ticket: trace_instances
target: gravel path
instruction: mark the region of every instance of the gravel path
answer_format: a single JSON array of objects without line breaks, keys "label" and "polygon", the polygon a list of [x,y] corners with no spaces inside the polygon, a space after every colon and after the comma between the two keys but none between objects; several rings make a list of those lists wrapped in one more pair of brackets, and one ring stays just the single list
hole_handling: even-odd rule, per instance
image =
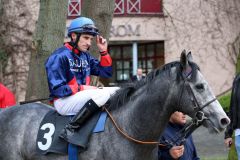
[{"label": "gravel path", "polygon": [[202,127],[199,127],[193,134],[193,139],[197,149],[198,154],[200,158],[207,157],[224,157],[223,159],[227,160],[228,150],[224,145],[224,132],[222,132],[219,134],[210,134],[206,128]]}]

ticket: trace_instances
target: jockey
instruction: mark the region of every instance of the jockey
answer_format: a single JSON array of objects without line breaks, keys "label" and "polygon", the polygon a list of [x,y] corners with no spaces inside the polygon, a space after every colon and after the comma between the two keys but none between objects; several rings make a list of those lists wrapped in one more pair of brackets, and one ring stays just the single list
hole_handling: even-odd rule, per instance
[{"label": "jockey", "polygon": [[[59,114],[64,115],[75,115],[60,134],[60,137],[69,142],[73,135],[75,130],[79,128],[85,121],[106,103],[112,94],[114,94],[118,87],[104,87],[100,89],[90,85],[90,75],[93,75],[108,78],[112,76],[112,60],[107,50],[108,45],[106,39],[99,35],[99,33],[94,23],[91,19],[84,17],[80,17],[73,20],[72,21],[68,29],[68,35],[72,40],[61,47],[55,50],[50,56],[45,63],[45,66],[47,74],[50,96],[53,100],[54,106]],[[100,61],[92,56],[88,51],[94,38],[96,36],[96,43],[101,56]]]}]

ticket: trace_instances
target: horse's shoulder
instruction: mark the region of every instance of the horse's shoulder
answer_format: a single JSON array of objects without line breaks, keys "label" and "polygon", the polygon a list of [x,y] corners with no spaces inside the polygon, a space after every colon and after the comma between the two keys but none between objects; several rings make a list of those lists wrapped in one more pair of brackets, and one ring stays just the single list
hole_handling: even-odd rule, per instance
[{"label": "horse's shoulder", "polygon": [[30,106],[42,108],[42,107],[46,108],[46,107],[50,109],[53,109],[53,107],[47,104],[43,103],[29,103],[28,105]]},{"label": "horse's shoulder", "polygon": [[27,103],[26,109],[31,109],[29,110],[33,109],[31,110],[36,110],[45,112],[46,110],[46,112],[51,110],[55,110],[55,108],[47,104],[41,103],[29,103],[28,105]]},{"label": "horse's shoulder", "polygon": [[12,107],[10,107],[10,111],[8,112],[14,112],[18,111],[18,113],[22,112],[24,113],[35,114],[33,113],[40,114],[38,115],[44,114],[51,110],[55,110],[54,107],[51,106],[43,103],[26,103],[28,104],[19,105]]}]

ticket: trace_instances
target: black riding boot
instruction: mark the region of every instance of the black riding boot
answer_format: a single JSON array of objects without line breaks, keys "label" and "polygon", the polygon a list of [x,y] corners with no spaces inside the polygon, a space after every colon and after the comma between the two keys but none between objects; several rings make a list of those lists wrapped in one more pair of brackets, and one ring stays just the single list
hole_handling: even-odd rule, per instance
[{"label": "black riding boot", "polygon": [[80,110],[66,126],[61,132],[59,136],[60,137],[67,141],[73,136],[75,131],[80,128],[82,124],[98,110],[100,110],[100,109],[95,102],[92,99],[88,101]]}]

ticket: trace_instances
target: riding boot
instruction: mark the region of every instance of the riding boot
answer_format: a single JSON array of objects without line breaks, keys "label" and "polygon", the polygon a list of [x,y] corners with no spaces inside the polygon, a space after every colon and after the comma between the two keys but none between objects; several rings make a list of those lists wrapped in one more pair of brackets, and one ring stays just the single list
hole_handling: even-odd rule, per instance
[{"label": "riding boot", "polygon": [[73,118],[65,127],[61,132],[59,136],[61,138],[62,138],[67,141],[72,138],[73,134],[74,136],[75,131],[79,129],[84,122],[89,118],[98,110],[100,110],[100,108],[91,98],[80,110]]}]

